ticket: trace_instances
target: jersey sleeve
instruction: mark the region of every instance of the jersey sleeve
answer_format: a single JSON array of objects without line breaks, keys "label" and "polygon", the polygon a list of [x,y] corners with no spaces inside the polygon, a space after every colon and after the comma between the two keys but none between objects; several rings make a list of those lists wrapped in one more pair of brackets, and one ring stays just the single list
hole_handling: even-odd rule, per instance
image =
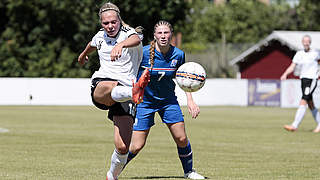
[{"label": "jersey sleeve", "polygon": [[96,34],[92,39],[90,45],[90,46],[95,47],[97,47],[97,35],[99,34]]},{"label": "jersey sleeve", "polygon": [[296,64],[299,64],[300,58],[300,54],[298,51],[294,56],[292,62]]},{"label": "jersey sleeve", "polygon": [[183,64],[185,63],[185,54],[182,50],[181,52],[180,57],[179,63],[178,61],[177,68],[178,68]]},{"label": "jersey sleeve", "polygon": [[132,27],[126,26],[122,26],[121,29],[123,31],[126,33],[127,38],[130,37],[130,36],[135,34],[138,35],[138,34]]}]

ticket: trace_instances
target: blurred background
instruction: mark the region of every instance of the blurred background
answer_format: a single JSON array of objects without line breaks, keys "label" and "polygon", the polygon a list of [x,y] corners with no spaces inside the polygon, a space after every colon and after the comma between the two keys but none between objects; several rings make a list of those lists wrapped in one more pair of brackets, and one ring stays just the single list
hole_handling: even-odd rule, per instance
[{"label": "blurred background", "polygon": [[[276,30],[311,31],[320,31],[320,2],[316,0],[151,0],[110,0],[120,7],[122,19],[133,28],[140,25],[145,28],[144,46],[153,38],[153,27],[156,22],[162,19],[169,21],[174,27],[175,37],[172,43],[186,52],[187,61],[194,61],[199,62],[206,67],[208,78],[236,78],[236,68],[228,62]],[[77,0],[30,0],[26,1],[20,0],[13,1],[9,0],[2,0],[0,4],[0,55],[0,77],[44,77],[67,78],[88,78],[99,66],[96,53],[92,54],[90,62],[82,68],[77,64],[77,57],[100,27],[98,15],[99,7],[107,1]]]}]

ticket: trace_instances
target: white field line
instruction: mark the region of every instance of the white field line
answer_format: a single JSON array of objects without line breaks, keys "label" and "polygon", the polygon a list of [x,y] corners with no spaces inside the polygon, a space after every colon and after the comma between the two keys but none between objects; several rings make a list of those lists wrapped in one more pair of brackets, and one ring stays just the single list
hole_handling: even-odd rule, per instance
[{"label": "white field line", "polygon": [[9,132],[9,129],[1,128],[0,126],[0,133],[5,133]]}]

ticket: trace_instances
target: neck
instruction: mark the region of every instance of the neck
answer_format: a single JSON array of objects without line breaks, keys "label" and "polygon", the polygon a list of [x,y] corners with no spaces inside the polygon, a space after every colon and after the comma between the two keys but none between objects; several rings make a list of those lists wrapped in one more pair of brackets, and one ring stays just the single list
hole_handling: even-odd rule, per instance
[{"label": "neck", "polygon": [[170,49],[170,45],[164,46],[159,46],[156,42],[156,50],[160,52],[165,55],[169,50]]}]

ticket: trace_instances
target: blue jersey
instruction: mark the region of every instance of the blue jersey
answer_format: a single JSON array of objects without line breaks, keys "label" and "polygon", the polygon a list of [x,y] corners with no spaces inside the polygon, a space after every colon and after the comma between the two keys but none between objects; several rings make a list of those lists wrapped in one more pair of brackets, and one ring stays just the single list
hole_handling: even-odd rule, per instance
[{"label": "blue jersey", "polygon": [[[164,55],[155,49],[154,65],[152,70],[150,70],[150,81],[145,89],[143,103],[151,103],[159,101],[169,102],[178,100],[175,94],[175,84],[173,80],[175,77],[176,71],[185,61],[185,55],[183,51],[171,45],[170,48],[166,55]],[[150,67],[151,65],[149,61],[150,53],[150,45],[148,45],[143,47],[143,58],[139,70],[138,76],[139,78],[146,67]]]}]

